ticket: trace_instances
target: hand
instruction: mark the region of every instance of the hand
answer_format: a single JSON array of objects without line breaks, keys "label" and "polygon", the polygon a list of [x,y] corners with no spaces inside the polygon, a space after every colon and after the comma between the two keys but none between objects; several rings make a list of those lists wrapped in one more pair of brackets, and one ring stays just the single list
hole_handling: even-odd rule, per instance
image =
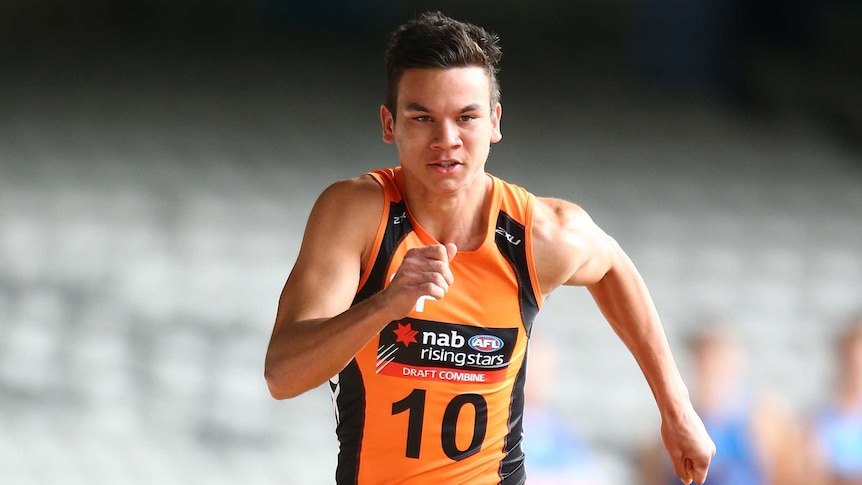
[{"label": "hand", "polygon": [[401,265],[384,292],[388,300],[387,304],[397,315],[394,319],[402,318],[411,312],[421,298],[431,298],[437,300],[443,298],[454,280],[449,264],[457,251],[456,246],[450,242],[445,245],[436,245],[413,248],[407,251]]},{"label": "hand", "polygon": [[675,473],[685,485],[689,485],[693,481],[698,484],[703,484],[706,479],[710,463],[716,451],[715,445],[705,429],[702,421],[690,405],[682,415],[673,419],[663,418],[661,432],[663,441],[674,468]]}]

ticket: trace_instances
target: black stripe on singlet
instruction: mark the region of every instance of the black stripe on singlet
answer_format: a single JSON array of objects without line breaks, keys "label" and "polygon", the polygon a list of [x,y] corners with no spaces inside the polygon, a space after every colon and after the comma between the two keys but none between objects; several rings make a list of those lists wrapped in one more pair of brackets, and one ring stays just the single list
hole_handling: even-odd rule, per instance
[{"label": "black stripe on singlet", "polygon": [[[533,322],[539,310],[538,303],[530,276],[526,248],[526,231],[524,226],[513,219],[507,213],[500,211],[497,221],[495,241],[499,250],[509,263],[516,274],[519,290],[519,303],[522,321],[529,339]],[[522,423],[524,404],[524,392],[526,377],[527,360],[526,354],[513,386],[509,413],[508,432],[504,446],[504,458],[500,467],[501,485],[519,485],[525,483],[524,454],[521,444],[523,427]]]},{"label": "black stripe on singlet", "polygon": [[400,242],[413,229],[406,212],[406,205],[404,201],[390,203],[386,217],[388,219],[386,228],[374,263],[365,284],[360,289],[357,293],[352,304],[355,305],[368,298],[383,288],[387,269],[392,255]]},{"label": "black stripe on singlet", "polygon": [[538,302],[529,272],[528,257],[525,246],[526,232],[524,226],[500,210],[497,221],[495,241],[499,250],[512,267],[518,280],[519,292],[519,300],[521,315],[528,336],[531,331],[532,324],[539,310]]},{"label": "black stripe on singlet", "polygon": [[[338,375],[338,385],[330,383],[331,390],[336,397],[335,402],[338,421],[336,429],[339,445],[338,463],[336,473],[336,484],[341,485],[351,485],[356,483],[359,470],[359,461],[365,416],[365,390],[361,372],[354,358]],[[392,255],[403,238],[413,229],[406,214],[406,204],[402,201],[390,203],[386,214],[387,224],[375,261],[365,283],[357,293],[351,306],[358,304],[383,289],[387,271]]]}]

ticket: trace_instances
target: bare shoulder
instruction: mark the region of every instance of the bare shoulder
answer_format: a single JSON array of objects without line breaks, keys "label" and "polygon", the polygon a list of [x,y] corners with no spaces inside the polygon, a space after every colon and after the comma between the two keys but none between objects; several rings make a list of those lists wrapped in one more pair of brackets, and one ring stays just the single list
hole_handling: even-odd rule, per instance
[{"label": "bare shoulder", "polygon": [[283,290],[279,308],[278,322],[287,322],[315,318],[328,318],[345,310],[349,307],[358,283],[362,264],[369,254],[380,220],[383,208],[382,188],[368,175],[333,183],[320,194],[310,213],[298,257]]},{"label": "bare shoulder", "polygon": [[325,238],[328,246],[339,246],[346,242],[354,249],[365,249],[371,243],[376,232],[383,209],[383,192],[379,184],[367,175],[338,181],[326,188],[318,198],[309,217],[306,230],[306,240],[303,245],[311,244],[316,245],[323,242],[319,239]]},{"label": "bare shoulder", "polygon": [[344,215],[352,216],[356,213],[363,213],[375,207],[383,208],[382,187],[368,175],[337,181],[328,186],[320,195],[314,209],[335,210],[333,216]]},{"label": "bare shoulder", "polygon": [[577,204],[557,198],[538,197],[535,208],[532,233],[533,237],[533,255],[543,293],[547,294],[558,286],[565,285],[586,286],[599,280],[608,269],[608,252],[615,247],[615,242],[600,229],[585,210]]},{"label": "bare shoulder", "polygon": [[541,197],[537,197],[536,209],[534,213],[534,225],[538,224],[547,231],[549,236],[553,236],[556,231],[575,225],[588,223],[592,223],[592,220],[585,210],[577,204],[559,198]]}]

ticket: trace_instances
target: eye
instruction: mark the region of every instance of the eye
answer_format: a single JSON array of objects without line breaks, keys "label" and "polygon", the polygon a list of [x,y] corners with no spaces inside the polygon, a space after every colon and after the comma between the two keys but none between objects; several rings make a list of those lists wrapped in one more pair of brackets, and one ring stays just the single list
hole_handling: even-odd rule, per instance
[{"label": "eye", "polygon": [[472,115],[462,115],[458,117],[458,121],[461,122],[466,122],[471,121],[477,119],[477,117]]},{"label": "eye", "polygon": [[416,116],[412,118],[413,120],[421,122],[426,122],[431,121],[431,117],[426,115],[419,115],[421,116]]}]

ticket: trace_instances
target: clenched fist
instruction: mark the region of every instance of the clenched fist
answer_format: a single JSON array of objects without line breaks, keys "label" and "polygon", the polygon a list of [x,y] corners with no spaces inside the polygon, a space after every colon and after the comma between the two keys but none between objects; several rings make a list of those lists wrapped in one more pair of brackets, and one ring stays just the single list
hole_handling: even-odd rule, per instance
[{"label": "clenched fist", "polygon": [[454,280],[449,264],[457,252],[456,244],[448,243],[444,245],[436,245],[413,248],[408,250],[399,268],[390,283],[383,292],[387,300],[387,304],[393,312],[397,315],[394,319],[402,318],[408,314],[427,297],[438,300],[443,298]]},{"label": "clenched fist", "polygon": [[703,484],[707,477],[709,466],[716,451],[715,445],[706,430],[701,419],[693,409],[689,406],[684,413],[673,419],[664,419],[662,425],[662,438],[674,468],[675,473],[684,484],[688,485],[692,483]]}]

